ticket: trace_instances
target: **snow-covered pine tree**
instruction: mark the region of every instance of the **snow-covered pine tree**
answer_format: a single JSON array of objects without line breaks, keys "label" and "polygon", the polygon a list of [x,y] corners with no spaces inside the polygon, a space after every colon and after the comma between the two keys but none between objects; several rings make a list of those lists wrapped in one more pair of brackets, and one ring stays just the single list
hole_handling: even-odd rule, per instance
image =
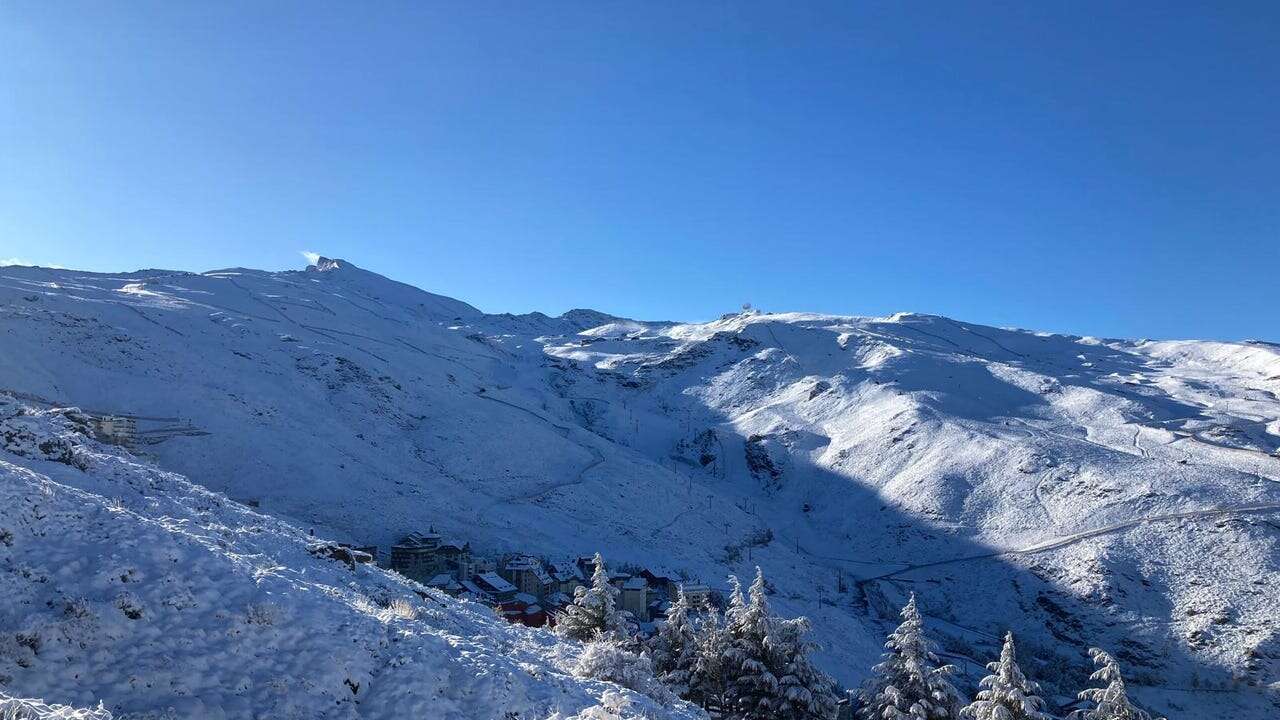
[{"label": "snow-covered pine tree", "polygon": [[1027,680],[1017,663],[1013,634],[1009,632],[1006,636],[999,661],[987,664],[987,669],[992,673],[981,680],[977,699],[962,710],[960,716],[968,720],[1052,720],[1051,716],[1042,711],[1046,703],[1037,695],[1039,689],[1036,683]]},{"label": "snow-covered pine tree", "polygon": [[679,694],[687,693],[690,674],[696,659],[696,644],[695,629],[689,617],[690,605],[681,586],[678,591],[676,600],[668,610],[665,621],[649,643],[655,672]]},{"label": "snow-covered pine tree", "polygon": [[1105,683],[1104,687],[1086,689],[1079,694],[1079,698],[1092,704],[1092,707],[1081,709],[1073,712],[1068,716],[1069,720],[1153,720],[1151,715],[1133,705],[1128,698],[1125,683],[1118,664],[1112,655],[1099,648],[1090,648],[1089,653],[1098,669],[1091,675],[1091,679]]},{"label": "snow-covered pine tree", "polygon": [[686,691],[682,696],[706,709],[718,712],[727,706],[727,665],[725,657],[730,645],[730,639],[727,628],[720,621],[719,611],[706,600],[702,607],[702,612],[695,639],[695,651]]},{"label": "snow-covered pine tree", "polygon": [[[758,568],[756,578],[749,590],[749,600],[739,608],[734,608],[731,599],[731,613],[727,615],[727,627],[731,640],[730,647],[726,655],[729,670],[728,691],[734,718],[773,718],[772,710],[778,697],[779,683],[770,666],[769,652],[774,640],[772,633],[772,620],[765,591],[762,571]],[[734,593],[741,598],[740,588],[733,577]]]},{"label": "snow-covered pine tree", "polygon": [[835,718],[837,714],[837,699],[834,693],[834,682],[811,663],[808,655],[815,647],[804,639],[810,628],[806,618],[785,620],[773,614],[768,603],[762,571],[757,567],[757,575],[749,590],[747,603],[734,611],[727,628],[731,639],[726,658],[729,667],[728,686],[730,717],[748,720],[801,720]]},{"label": "snow-covered pine tree", "polygon": [[727,578],[731,588],[724,615],[726,626],[731,625],[735,622],[735,618],[745,610],[746,604],[742,591],[741,584],[736,575],[731,575]]},{"label": "snow-covered pine tree", "polygon": [[954,720],[958,715],[962,700],[946,676],[954,670],[951,665],[937,666],[938,660],[932,649],[932,643],[924,636],[922,619],[913,593],[901,613],[903,621],[884,643],[887,651],[860,692],[861,716],[869,720]]},{"label": "snow-covered pine tree", "polygon": [[772,652],[779,662],[774,672],[779,682],[778,702],[775,708],[775,716],[779,718],[836,718],[838,714],[838,698],[833,680],[814,665],[809,655],[817,646],[805,639],[811,628],[808,618],[801,617],[787,620],[778,619],[774,625],[775,645]]},{"label": "snow-covered pine tree", "polygon": [[563,636],[584,642],[594,640],[599,637],[610,637],[619,641],[623,634],[623,621],[616,607],[616,600],[619,590],[610,584],[601,553],[596,553],[594,557],[595,567],[590,587],[578,587],[575,592],[574,603],[557,617],[556,630]]}]

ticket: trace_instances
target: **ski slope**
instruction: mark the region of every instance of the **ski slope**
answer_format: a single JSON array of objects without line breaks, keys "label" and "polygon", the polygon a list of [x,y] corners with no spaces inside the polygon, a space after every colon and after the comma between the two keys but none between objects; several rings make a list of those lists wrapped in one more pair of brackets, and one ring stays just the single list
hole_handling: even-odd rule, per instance
[{"label": "ski slope", "polygon": [[813,618],[826,668],[846,685],[858,682],[878,655],[884,624],[911,589],[951,650],[985,663],[998,649],[987,639],[1012,628],[1050,691],[1063,700],[1084,683],[1087,644],[1107,646],[1131,669],[1139,696],[1170,718],[1215,712],[1243,718],[1272,716],[1280,673],[1280,519],[1268,509],[1280,503],[1280,350],[1274,344],[1100,339],[994,328],[911,312],[875,318],[793,313],[733,313],[707,323],[644,322],[591,311],[495,316],[332,259],[302,271],[270,272],[239,268],[196,274],[151,270],[113,275],[19,267],[0,268],[0,387],[48,402],[181,421],[140,449],[162,467],[324,537],[386,546],[401,534],[430,524],[486,553],[520,549],[558,558],[599,550],[609,559],[669,567],[723,588],[725,576],[762,566],[776,589],[777,610]]}]

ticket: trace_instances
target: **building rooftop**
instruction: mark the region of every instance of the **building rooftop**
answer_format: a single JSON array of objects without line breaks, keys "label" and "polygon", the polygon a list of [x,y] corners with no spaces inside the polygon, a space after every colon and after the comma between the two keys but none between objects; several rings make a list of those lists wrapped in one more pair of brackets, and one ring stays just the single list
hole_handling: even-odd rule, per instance
[{"label": "building rooftop", "polygon": [[490,589],[494,592],[504,593],[509,592],[515,592],[516,588],[493,571],[474,575],[473,580],[483,588],[486,587]]},{"label": "building rooftop", "polygon": [[623,587],[624,590],[640,590],[647,589],[648,585],[647,581],[641,577],[633,577],[624,582]]}]

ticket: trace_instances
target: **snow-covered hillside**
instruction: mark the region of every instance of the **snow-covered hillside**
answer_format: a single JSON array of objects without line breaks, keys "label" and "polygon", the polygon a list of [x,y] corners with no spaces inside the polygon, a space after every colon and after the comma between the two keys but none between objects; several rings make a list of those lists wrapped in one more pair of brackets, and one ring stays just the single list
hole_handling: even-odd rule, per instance
[{"label": "snow-covered hillside", "polygon": [[137,415],[142,446],[161,466],[325,537],[386,546],[402,533],[431,525],[484,551],[527,550],[557,557],[599,550],[612,559],[668,566],[716,584],[759,563],[776,587],[775,608],[813,618],[826,669],[848,685],[860,680],[874,661],[887,622],[911,588],[950,655],[972,682],[998,650],[1001,630],[1014,629],[1029,672],[1061,700],[1085,683],[1088,643],[1110,648],[1130,670],[1138,696],[1169,717],[1270,717],[1276,710],[1280,653],[1280,348],[1266,343],[1134,342],[1003,330],[910,313],[884,319],[744,312],[702,324],[647,323],[586,311],[547,315],[492,315],[336,261],[323,261],[305,271],[276,273],[239,269],[193,274],[150,270],[117,275],[16,267],[0,268],[0,390],[103,413]]},{"label": "snow-covered hillside", "polygon": [[316,541],[301,530],[248,509],[182,478],[107,452],[83,436],[88,424],[77,412],[35,411],[0,397],[0,596],[0,688],[86,706],[102,702],[119,717],[228,718],[446,718],[651,717],[694,718],[703,714],[678,702],[665,706],[615,686],[576,679],[565,671],[576,649],[557,645],[553,635],[507,624],[486,608],[416,587],[388,571],[315,555]]}]

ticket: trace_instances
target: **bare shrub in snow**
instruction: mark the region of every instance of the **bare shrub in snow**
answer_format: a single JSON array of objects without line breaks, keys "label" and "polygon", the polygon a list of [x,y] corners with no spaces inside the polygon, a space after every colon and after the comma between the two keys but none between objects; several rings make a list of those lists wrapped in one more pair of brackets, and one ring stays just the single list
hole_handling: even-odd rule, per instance
[{"label": "bare shrub in snow", "polygon": [[273,605],[269,603],[251,603],[246,607],[245,616],[245,622],[250,625],[269,626],[274,624],[277,618],[278,612],[277,608]]},{"label": "bare shrub in snow", "polygon": [[386,607],[379,611],[378,616],[384,622],[389,622],[398,619],[411,620],[417,618],[417,610],[414,605],[404,598],[395,598],[390,601]]}]

